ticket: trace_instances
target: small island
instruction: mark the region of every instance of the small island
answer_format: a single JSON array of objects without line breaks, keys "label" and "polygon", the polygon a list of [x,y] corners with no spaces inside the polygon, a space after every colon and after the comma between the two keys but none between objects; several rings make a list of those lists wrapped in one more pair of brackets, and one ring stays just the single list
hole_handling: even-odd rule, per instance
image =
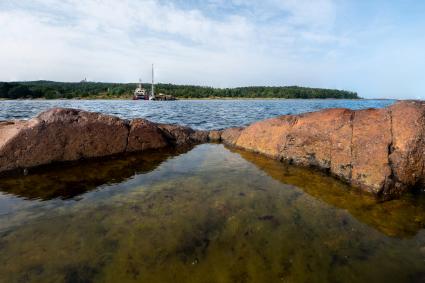
[{"label": "small island", "polygon": [[[166,84],[160,83],[154,85],[157,92],[180,99],[209,99],[228,98],[261,98],[266,99],[270,98],[291,99],[358,99],[360,98],[356,92],[343,90],[301,87],[297,86],[275,86],[271,87],[263,86],[239,87],[235,88],[217,88],[201,86]],[[38,81],[16,82],[0,82],[0,99],[37,99],[41,98],[48,99],[132,99],[134,91],[137,86],[135,83],[117,83],[89,82],[84,80],[76,83],[70,82]],[[144,84],[146,88],[150,89],[150,84]]]}]

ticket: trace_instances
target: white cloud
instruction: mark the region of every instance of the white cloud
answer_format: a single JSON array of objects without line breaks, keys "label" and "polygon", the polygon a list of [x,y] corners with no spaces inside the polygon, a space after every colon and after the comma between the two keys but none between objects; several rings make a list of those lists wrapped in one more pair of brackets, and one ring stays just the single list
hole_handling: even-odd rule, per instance
[{"label": "white cloud", "polygon": [[[229,14],[218,20],[197,9],[182,9],[170,2],[147,1],[78,1],[74,0],[66,1],[39,0],[25,3],[18,6],[11,5],[4,11],[0,13],[0,22],[3,27],[0,32],[3,42],[0,47],[0,61],[9,68],[0,69],[0,79],[46,79],[77,80],[86,75],[96,80],[135,80],[140,65],[144,66],[153,61],[168,70],[163,80],[180,82],[227,85],[242,84],[242,78],[263,69],[270,68],[267,64],[277,60],[270,60],[269,54],[276,53],[288,60],[292,57],[290,48],[296,39],[292,29],[301,24],[301,17],[310,13],[302,8],[306,3],[300,5],[293,1],[268,3],[291,12],[284,27],[279,25],[267,27],[255,25],[255,18],[250,18],[243,14]],[[187,78],[176,74],[185,69]],[[209,75],[204,81],[198,76]],[[312,23],[313,18],[309,16],[308,25]],[[307,35],[304,39],[311,41],[312,37]],[[257,6],[254,1],[248,5]]]},{"label": "white cloud", "polygon": [[[24,80],[43,79],[69,81],[77,81],[86,76],[91,80],[106,81],[137,81],[138,77],[149,78],[149,66],[153,62],[157,65],[158,79],[163,82],[186,83],[221,86],[252,85],[270,85],[297,84],[311,86],[344,88],[356,90],[358,81],[348,78],[368,68],[367,64],[358,60],[358,56],[369,56],[364,40],[373,41],[373,36],[369,30],[346,30],[341,32],[337,23],[338,5],[334,0],[226,0],[192,1],[194,5],[181,5],[182,1],[126,0],[122,1],[102,0],[67,0],[61,1],[49,0],[0,1],[0,80]],[[385,56],[381,54],[375,61],[381,62]]]}]

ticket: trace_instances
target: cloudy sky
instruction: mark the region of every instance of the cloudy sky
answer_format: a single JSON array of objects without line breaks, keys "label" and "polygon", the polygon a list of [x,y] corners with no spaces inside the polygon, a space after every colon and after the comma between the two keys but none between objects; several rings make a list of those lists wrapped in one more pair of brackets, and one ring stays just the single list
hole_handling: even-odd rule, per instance
[{"label": "cloudy sky", "polygon": [[295,85],[344,89],[356,91],[363,97],[372,98],[392,97],[397,98],[425,98],[425,1],[421,0],[242,0],[104,0],[0,0],[0,81],[33,80],[79,81],[85,77],[92,81],[123,82],[136,82],[140,76],[143,81],[148,81],[150,64],[155,63],[158,81],[166,83],[191,84],[224,87],[259,85]]}]

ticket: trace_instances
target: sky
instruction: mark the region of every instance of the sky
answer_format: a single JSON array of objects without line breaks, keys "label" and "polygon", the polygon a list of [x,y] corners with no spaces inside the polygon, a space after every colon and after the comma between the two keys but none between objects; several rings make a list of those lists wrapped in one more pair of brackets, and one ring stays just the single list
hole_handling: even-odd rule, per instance
[{"label": "sky", "polygon": [[425,99],[425,0],[239,0],[103,0],[0,0],[0,81],[42,80],[67,81],[79,81],[85,78],[91,81],[116,82],[150,81],[150,64],[155,63],[156,80],[163,83],[190,84],[219,87],[251,86],[255,85],[276,86],[293,85],[351,90],[366,98],[403,98]]}]

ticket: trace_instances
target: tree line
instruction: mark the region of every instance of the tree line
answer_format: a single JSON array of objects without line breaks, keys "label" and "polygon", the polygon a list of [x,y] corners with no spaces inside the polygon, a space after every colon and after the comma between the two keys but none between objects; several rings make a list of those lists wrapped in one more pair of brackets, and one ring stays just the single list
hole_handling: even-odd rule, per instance
[{"label": "tree line", "polygon": [[[346,99],[358,99],[358,93],[344,90],[300,87],[296,86],[272,87],[258,86],[230,88],[218,88],[188,85],[160,84],[155,84],[156,93],[163,93],[168,95],[172,95],[177,98],[186,98],[190,99],[203,98],[276,98],[299,99],[323,99],[327,98]],[[28,99],[35,98],[58,99],[87,98],[130,98],[137,84],[131,83],[82,82],[76,83],[43,81],[31,81],[27,82],[0,82],[0,98],[13,99]],[[145,89],[150,89],[151,84],[144,84]]]}]

